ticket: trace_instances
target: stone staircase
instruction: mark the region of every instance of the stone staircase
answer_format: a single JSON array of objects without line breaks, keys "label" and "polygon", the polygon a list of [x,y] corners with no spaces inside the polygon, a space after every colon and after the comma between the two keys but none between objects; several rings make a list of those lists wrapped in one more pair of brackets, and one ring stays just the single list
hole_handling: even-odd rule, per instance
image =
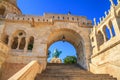
[{"label": "stone staircase", "polygon": [[48,64],[46,70],[41,73],[43,74],[37,74],[36,78],[34,79],[37,80],[116,80],[118,79],[114,78],[111,76],[107,74],[93,74],[90,72],[83,69],[76,64]]}]

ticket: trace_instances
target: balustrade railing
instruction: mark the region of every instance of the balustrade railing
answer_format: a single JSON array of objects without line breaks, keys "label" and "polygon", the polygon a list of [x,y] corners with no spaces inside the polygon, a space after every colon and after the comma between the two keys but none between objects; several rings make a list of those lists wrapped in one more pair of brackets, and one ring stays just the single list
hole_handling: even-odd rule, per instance
[{"label": "balustrade railing", "polygon": [[23,68],[10,78],[7,80],[34,80],[35,76],[39,73],[41,73],[43,69],[41,64],[40,64],[36,61],[31,61],[30,63]]}]

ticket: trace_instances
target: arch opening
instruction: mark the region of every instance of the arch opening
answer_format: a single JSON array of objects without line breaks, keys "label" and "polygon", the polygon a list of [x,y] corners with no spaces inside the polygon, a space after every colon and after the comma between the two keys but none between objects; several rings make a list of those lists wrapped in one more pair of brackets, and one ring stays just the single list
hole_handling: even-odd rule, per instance
[{"label": "arch opening", "polygon": [[12,45],[12,49],[17,49],[18,43],[18,37],[14,37],[14,39]]},{"label": "arch opening", "polygon": [[[75,56],[73,57],[77,58],[76,51],[75,47],[69,42],[68,41],[60,40],[62,41],[57,41],[55,42],[51,45],[50,46],[48,49],[48,55],[49,53],[48,57],[49,55],[48,60],[48,62],[51,63],[60,63],[64,63],[64,59],[68,56]],[[53,54],[54,52],[55,54],[55,50],[59,51],[60,52],[61,50],[61,53],[59,57],[57,58],[61,60],[61,62],[58,61],[58,62],[57,61],[58,60],[54,60],[52,59],[54,59]],[[75,62],[70,62],[73,63],[77,63]],[[53,62],[51,61],[53,60],[53,61]],[[56,62],[55,62],[55,61],[56,61]]]},{"label": "arch opening", "polygon": [[26,35],[26,34],[23,30],[19,30],[17,31],[12,34],[13,39],[12,46],[11,44],[12,49],[17,49],[20,50],[18,49],[23,50],[25,48],[26,40],[25,41]]},{"label": "arch opening", "polygon": [[85,69],[87,69],[88,68],[86,60],[85,48],[84,44],[85,46],[83,38],[80,36],[80,34],[75,31],[70,29],[63,28],[61,29],[54,30],[54,32],[52,32],[48,38],[47,44],[46,55],[48,54],[48,49],[50,46],[51,45],[55,42],[60,41],[66,41],[72,44],[75,48],[76,49],[77,63],[78,64]]},{"label": "arch opening", "polygon": [[114,28],[114,26],[110,20],[109,23],[109,24],[112,34],[113,38],[116,34]]},{"label": "arch opening", "polygon": [[34,37],[32,36],[31,35],[28,45],[28,50],[32,50],[33,48],[34,41]]},{"label": "arch opening", "polygon": [[96,38],[97,36],[97,44],[99,48],[104,42],[104,38],[103,35],[101,31],[98,31]]},{"label": "arch opening", "polygon": [[112,35],[111,36],[110,31],[108,27],[106,26],[104,26],[103,29],[104,34],[107,41],[110,40],[110,39]]}]

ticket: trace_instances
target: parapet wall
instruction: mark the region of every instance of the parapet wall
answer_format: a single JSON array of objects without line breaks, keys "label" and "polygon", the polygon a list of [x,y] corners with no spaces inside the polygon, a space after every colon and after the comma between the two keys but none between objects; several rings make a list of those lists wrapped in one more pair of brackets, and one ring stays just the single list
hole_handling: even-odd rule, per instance
[{"label": "parapet wall", "polygon": [[64,15],[50,14],[44,14],[44,16],[32,16],[28,15],[30,16],[26,15],[19,15],[13,14],[9,14],[6,16],[6,20],[11,21],[23,21],[35,23],[42,23],[40,22],[45,23],[54,23],[56,21],[62,21],[66,22],[77,23],[81,26],[88,26],[86,27],[90,26],[91,27],[92,26],[92,22],[91,21],[86,19],[86,17],[82,16],[78,16],[68,15]]}]

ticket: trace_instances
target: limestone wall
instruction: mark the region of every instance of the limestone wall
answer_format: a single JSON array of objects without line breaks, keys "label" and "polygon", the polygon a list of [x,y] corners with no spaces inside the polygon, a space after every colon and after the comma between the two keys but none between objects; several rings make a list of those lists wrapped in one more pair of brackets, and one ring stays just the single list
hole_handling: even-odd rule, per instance
[{"label": "limestone wall", "polygon": [[120,74],[119,76],[120,72],[120,44],[117,44],[117,45],[113,47],[99,55],[91,59],[90,68],[91,72],[95,73],[100,74],[100,73],[109,74],[113,76],[118,78],[118,80],[120,80]]},{"label": "limestone wall", "polygon": [[[83,25],[85,26],[80,26],[79,22],[81,21],[76,21],[77,19],[77,15],[76,17],[75,15],[76,20],[69,19],[71,20],[66,21],[62,19],[58,20],[60,19],[55,20],[52,18],[50,18],[50,15],[46,15],[41,17],[40,19],[45,18],[43,19],[48,19],[52,19],[52,23],[51,21],[49,24],[49,20],[48,21],[48,22],[44,21],[46,22],[40,20],[39,22],[37,21],[39,17],[33,17],[32,19],[32,16],[22,16],[24,17],[19,16],[18,15],[19,19],[17,19],[16,15],[10,15],[12,16],[8,16],[7,20],[6,18],[6,23],[4,29],[4,33],[9,36],[8,39],[9,37],[8,45],[11,49],[11,51],[9,53],[10,55],[8,59],[7,58],[7,62],[11,62],[28,63],[34,59],[39,61],[39,62],[44,64],[45,66],[47,62],[47,51],[50,45],[55,42],[59,40],[63,40],[62,39],[63,34],[66,38],[66,41],[68,41],[72,43],[76,48],[79,56],[78,57],[78,63],[82,65],[87,69],[88,67],[88,58],[90,57],[91,53],[90,41],[89,37],[91,26],[91,21],[88,20],[84,17],[79,17],[79,20],[81,19],[83,22],[85,19],[86,23]],[[26,43],[24,48],[23,49],[19,49],[20,44],[21,40],[21,36],[19,35],[21,32],[25,35],[22,36],[25,37],[25,41]],[[32,50],[27,50],[27,46],[29,42],[31,36],[34,37],[34,41],[33,48]],[[14,41],[15,36],[16,37],[18,38],[18,44],[16,49],[12,49],[11,47]],[[61,16],[71,17],[71,18],[75,16],[68,15],[54,15],[63,17]],[[82,50],[78,48],[82,48],[80,47],[81,45],[84,50],[81,52]],[[88,21],[89,23],[88,25],[87,23]],[[14,18],[14,19],[12,18],[13,16]],[[82,45],[79,44],[82,43]]]}]

